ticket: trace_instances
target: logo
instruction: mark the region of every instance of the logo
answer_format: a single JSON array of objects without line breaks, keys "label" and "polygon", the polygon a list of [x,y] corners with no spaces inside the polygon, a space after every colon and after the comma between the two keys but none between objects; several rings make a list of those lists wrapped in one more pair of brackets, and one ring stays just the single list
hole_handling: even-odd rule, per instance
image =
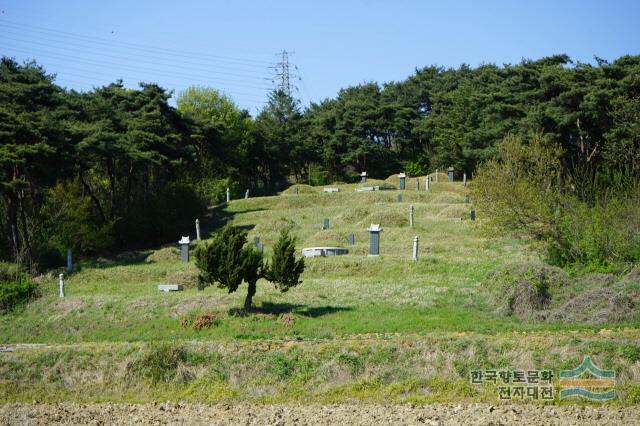
[{"label": "logo", "polygon": [[561,370],[559,384],[560,388],[560,399],[574,396],[582,397],[595,400],[604,401],[615,398],[615,372],[598,368],[591,360],[589,356],[585,356],[581,364],[576,368],[572,370]]}]

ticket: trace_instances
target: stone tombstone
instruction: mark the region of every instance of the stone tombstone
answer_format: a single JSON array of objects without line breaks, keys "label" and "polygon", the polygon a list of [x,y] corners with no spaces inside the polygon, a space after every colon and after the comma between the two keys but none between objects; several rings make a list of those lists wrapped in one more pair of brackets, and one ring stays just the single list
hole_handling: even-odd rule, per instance
[{"label": "stone tombstone", "polygon": [[354,245],[355,243],[355,235],[352,233],[351,232],[348,236],[348,244],[350,245]]},{"label": "stone tombstone", "polygon": [[64,298],[65,296],[65,288],[64,275],[65,274],[61,273],[59,275],[59,296],[60,298]]},{"label": "stone tombstone", "polygon": [[254,244],[257,249],[260,243],[260,237],[258,236],[254,236]]},{"label": "stone tombstone", "polygon": [[325,230],[329,229],[330,225],[330,221],[329,218],[324,218],[323,223],[323,228],[321,229]]},{"label": "stone tombstone", "polygon": [[332,247],[311,247],[303,248],[301,252],[302,252],[303,257],[319,257],[336,256],[345,255],[349,253],[348,249],[340,247]]},{"label": "stone tombstone", "polygon": [[425,179],[425,191],[427,191],[428,192],[430,188],[430,181],[431,179],[428,175]]},{"label": "stone tombstone", "polygon": [[367,180],[367,173],[368,172],[364,171],[360,174],[361,179],[361,183],[365,183]]},{"label": "stone tombstone", "polygon": [[243,198],[248,199],[249,197],[249,189],[247,189],[245,193],[245,197]]},{"label": "stone tombstone", "polygon": [[168,283],[166,284],[162,284],[158,285],[158,290],[166,293],[170,292],[181,291],[183,290],[183,286],[179,284],[172,284]]},{"label": "stone tombstone", "polygon": [[470,215],[470,219],[473,221],[475,221],[476,217],[476,212],[475,210],[471,210]]},{"label": "stone tombstone", "polygon": [[413,246],[412,259],[413,261],[417,261],[418,260],[419,244],[419,237],[417,236],[415,236],[413,242]]},{"label": "stone tombstone", "polygon": [[67,272],[70,273],[73,271],[73,260],[72,251],[73,250],[69,249],[67,251]]},{"label": "stone tombstone", "polygon": [[189,261],[189,250],[190,240],[189,236],[182,236],[181,241],[180,239],[179,244],[181,248],[181,259],[184,263]]},{"label": "stone tombstone", "polygon": [[447,170],[448,174],[448,178],[449,182],[453,182],[454,180],[454,169],[451,167],[450,166]]},{"label": "stone tombstone", "polygon": [[435,176],[435,182],[438,183],[438,179],[439,169],[436,169]]},{"label": "stone tombstone", "polygon": [[420,187],[420,185],[419,178],[416,178],[415,181],[415,187],[416,191],[419,191]]},{"label": "stone tombstone", "polygon": [[401,193],[397,195],[397,201],[399,202],[403,202],[403,196]]},{"label": "stone tombstone", "polygon": [[409,212],[409,221],[410,227],[414,228],[414,206],[412,205],[410,205]]},{"label": "stone tombstone", "polygon": [[195,220],[196,234],[196,238],[199,242],[201,239],[200,227],[200,223],[199,219],[197,219]]},{"label": "stone tombstone", "polygon": [[399,176],[399,189],[401,190],[405,190],[406,182],[406,174],[404,173],[400,173]]},{"label": "stone tombstone", "polygon": [[463,186],[466,187],[467,185],[467,177],[466,173],[467,172],[463,173]]},{"label": "stone tombstone", "polygon": [[378,256],[380,252],[380,232],[384,229],[378,224],[372,224],[368,230],[370,234],[370,241],[369,256]]},{"label": "stone tombstone", "polygon": [[228,188],[226,188],[226,202],[229,203],[230,201],[230,189]]}]

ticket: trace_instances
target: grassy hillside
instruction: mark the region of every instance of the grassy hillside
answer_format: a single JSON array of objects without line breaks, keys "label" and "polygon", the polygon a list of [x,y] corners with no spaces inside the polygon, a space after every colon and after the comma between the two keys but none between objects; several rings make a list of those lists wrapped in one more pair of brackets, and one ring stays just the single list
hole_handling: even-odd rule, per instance
[{"label": "grassy hillside", "polygon": [[[465,202],[466,189],[459,183],[449,183],[443,174],[429,192],[416,192],[411,179],[400,203],[397,190],[355,193],[356,185],[336,185],[342,192],[329,194],[310,186],[292,187],[279,196],[238,200],[211,210],[209,218],[201,218],[208,233],[226,221],[249,230],[249,241],[259,235],[268,256],[281,228],[289,227],[298,240],[298,248],[334,244],[350,248],[348,256],[307,259],[302,285],[282,295],[266,282],[259,282],[255,302],[257,312],[245,316],[235,308],[242,307],[245,285],[232,295],[212,286],[200,292],[195,287],[196,267],[180,262],[177,245],[85,262],[67,280],[67,298],[58,299],[56,271],[39,279],[44,295],[26,306],[0,317],[0,343],[45,343],[54,345],[0,356],[0,379],[7,385],[1,399],[147,400],[166,399],[169,389],[178,398],[202,400],[239,397],[262,400],[289,400],[333,401],[347,398],[429,401],[467,398],[490,399],[496,395],[469,386],[468,373],[475,366],[556,368],[577,363],[583,354],[595,355],[603,368],[617,368],[629,393],[626,402],[635,402],[640,371],[639,320],[637,315],[614,322],[536,321],[496,310],[490,277],[495,268],[538,261],[536,254],[517,239],[491,238],[481,232],[482,211],[475,222],[468,219],[472,205]],[[169,342],[178,355],[166,380],[153,377],[153,355],[158,342]],[[368,257],[368,228],[371,223],[382,224],[381,257]],[[186,291],[166,294],[156,291],[159,283],[181,283]],[[410,260],[414,235],[420,238],[420,261]],[[196,331],[193,325],[203,313],[210,326]],[[409,205],[415,208],[415,228],[409,228]],[[347,234],[355,233],[356,246],[347,246]],[[321,230],[324,217],[331,219],[331,229]],[[263,393],[251,393],[257,384],[265,388]],[[219,371],[212,367],[216,362],[227,367]],[[306,389],[311,382],[320,387],[313,391]],[[311,379],[322,372],[324,379]],[[565,296],[571,291],[558,288]],[[257,374],[255,365],[264,365]],[[372,180],[367,185],[383,184]]]}]

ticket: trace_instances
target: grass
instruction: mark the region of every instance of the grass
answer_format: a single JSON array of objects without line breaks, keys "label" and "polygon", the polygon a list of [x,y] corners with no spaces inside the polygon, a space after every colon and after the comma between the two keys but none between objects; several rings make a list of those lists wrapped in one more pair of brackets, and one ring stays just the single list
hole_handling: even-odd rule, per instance
[{"label": "grass", "polygon": [[[626,339],[637,339],[639,333],[627,330],[618,335],[582,332],[569,339],[559,339],[556,333],[532,333],[527,340],[516,336],[487,336],[475,334],[445,334],[419,338],[399,336],[382,339],[365,338],[310,342],[299,341],[277,342],[270,341],[225,343],[221,342],[88,343],[72,346],[58,345],[21,351],[0,356],[0,402],[55,402],[72,400],[82,402],[146,402],[172,400],[196,402],[222,402],[226,401],[324,403],[358,401],[382,403],[476,401],[498,402],[496,385],[475,385],[470,382],[471,371],[479,369],[511,370],[572,368],[580,363],[583,353],[589,352],[600,367],[617,370],[618,404],[627,405],[638,403],[638,364],[618,344]],[[560,401],[556,395],[554,403],[573,403],[577,401]]]},{"label": "grass", "polygon": [[[0,317],[0,343],[48,343],[53,347],[0,356],[0,381],[13,386],[1,386],[0,400],[115,400],[148,401],[164,399],[217,400],[240,398],[254,401],[287,400],[327,402],[351,399],[418,402],[492,399],[496,393],[470,386],[467,375],[470,368],[498,364],[516,368],[570,365],[588,354],[600,354],[601,367],[614,366],[624,373],[627,395],[638,395],[638,321],[595,325],[583,323],[534,322],[498,314],[490,302],[485,279],[496,267],[539,259],[522,240],[489,237],[481,231],[482,211],[475,222],[468,219],[472,205],[465,203],[466,187],[441,180],[427,192],[416,192],[410,180],[401,202],[396,201],[399,191],[353,192],[358,185],[330,185],[341,189],[341,193],[323,194],[322,188],[306,187],[297,195],[291,188],[279,196],[237,200],[212,210],[209,225],[215,227],[226,221],[249,230],[249,241],[259,235],[268,257],[282,227],[289,227],[297,238],[297,248],[321,245],[338,245],[350,248],[347,256],[307,259],[302,285],[282,295],[266,282],[259,282],[255,303],[257,313],[238,316],[233,309],[242,306],[245,286],[232,295],[212,286],[200,292],[195,287],[197,271],[193,263],[181,263],[176,245],[120,255],[116,259],[84,261],[66,281],[66,298],[57,297],[57,270],[39,278],[43,297]],[[142,362],[139,357],[161,341],[185,347],[167,374],[152,366],[147,376],[133,367],[153,362],[153,356]],[[368,257],[368,225],[381,223],[381,257]],[[181,323],[199,313],[216,314],[211,327],[198,331]],[[155,287],[163,282],[184,284],[184,292],[162,293]],[[411,262],[412,237],[420,238],[420,261]],[[414,205],[416,227],[408,227],[409,205]],[[347,246],[347,234],[355,233],[356,245]],[[330,230],[321,230],[325,216],[331,220]],[[148,377],[170,377],[168,381],[154,381]],[[615,329],[613,336],[600,334]]]}]

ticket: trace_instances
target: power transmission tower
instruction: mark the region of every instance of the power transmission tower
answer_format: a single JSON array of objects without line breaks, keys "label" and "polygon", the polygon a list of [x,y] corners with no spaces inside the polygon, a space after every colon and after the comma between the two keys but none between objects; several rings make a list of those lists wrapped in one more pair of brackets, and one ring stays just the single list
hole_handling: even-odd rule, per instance
[{"label": "power transmission tower", "polygon": [[297,70],[297,66],[290,64],[289,60],[289,56],[295,53],[284,50],[276,55],[282,59],[272,67],[275,71],[272,82],[277,84],[279,90],[281,90],[289,96],[292,96],[292,92],[299,89],[291,82],[299,77],[291,69]]}]

